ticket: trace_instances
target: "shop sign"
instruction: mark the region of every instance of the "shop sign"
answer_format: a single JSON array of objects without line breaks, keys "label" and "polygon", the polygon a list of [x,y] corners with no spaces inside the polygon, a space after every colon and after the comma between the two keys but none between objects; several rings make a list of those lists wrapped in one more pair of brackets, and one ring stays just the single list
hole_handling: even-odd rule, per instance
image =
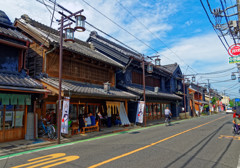
[{"label": "shop sign", "polygon": [[231,57],[237,56],[240,55],[240,44],[238,43],[236,44],[235,44],[229,47],[228,52]]},{"label": "shop sign", "polygon": [[65,97],[63,101],[62,115],[61,126],[61,133],[68,134],[68,127],[69,111],[69,105],[70,99],[69,97]]},{"label": "shop sign", "polygon": [[143,123],[143,117],[145,102],[144,101],[140,101],[139,100],[137,109],[136,122],[139,123]]},{"label": "shop sign", "polygon": [[238,63],[240,63],[240,56],[237,56],[233,57],[229,57],[229,64]]}]

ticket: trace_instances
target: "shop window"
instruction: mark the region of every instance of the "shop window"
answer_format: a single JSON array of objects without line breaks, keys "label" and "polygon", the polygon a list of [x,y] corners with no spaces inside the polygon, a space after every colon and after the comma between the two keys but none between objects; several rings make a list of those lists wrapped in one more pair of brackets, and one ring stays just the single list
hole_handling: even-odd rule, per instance
[{"label": "shop window", "polygon": [[57,122],[56,104],[46,104],[46,121],[51,123],[52,124],[56,124]]},{"label": "shop window", "polygon": [[89,105],[88,108],[88,113],[90,113],[94,114],[94,105]]},{"label": "shop window", "polygon": [[157,114],[157,115],[161,115],[161,109],[160,104],[157,104],[157,110],[156,108]]},{"label": "shop window", "polygon": [[14,117],[15,119],[14,106],[12,105],[6,105],[5,120],[5,129],[10,129],[14,127]]},{"label": "shop window", "polygon": [[70,104],[69,109],[69,119],[72,120],[77,120],[77,104]]},{"label": "shop window", "polygon": [[153,113],[152,106],[153,105],[148,105],[149,107],[149,116],[150,116],[154,115],[151,113]]},{"label": "shop window", "polygon": [[78,106],[79,110],[78,109],[79,113],[80,114],[84,115],[85,113],[85,105],[80,105]]},{"label": "shop window", "polygon": [[14,106],[16,107],[14,117],[15,115],[14,119],[15,117],[14,126],[15,128],[22,127],[23,127],[24,123],[23,120],[24,122],[24,106],[22,105],[16,105],[18,106]]}]

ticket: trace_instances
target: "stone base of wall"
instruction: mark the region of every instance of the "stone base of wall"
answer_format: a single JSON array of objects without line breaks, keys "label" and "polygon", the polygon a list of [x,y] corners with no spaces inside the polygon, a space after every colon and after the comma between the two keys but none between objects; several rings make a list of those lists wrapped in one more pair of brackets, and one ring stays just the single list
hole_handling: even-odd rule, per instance
[{"label": "stone base of wall", "polygon": [[188,119],[192,117],[189,115],[189,112],[186,112],[186,116],[185,113],[179,113],[179,118],[182,119],[186,119],[187,118]]}]

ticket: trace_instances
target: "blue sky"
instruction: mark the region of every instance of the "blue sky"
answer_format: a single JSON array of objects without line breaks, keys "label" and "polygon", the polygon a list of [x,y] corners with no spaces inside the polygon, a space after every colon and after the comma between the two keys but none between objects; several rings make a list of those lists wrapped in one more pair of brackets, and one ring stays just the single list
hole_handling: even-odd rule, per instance
[{"label": "blue sky", "polygon": [[[181,67],[183,73],[187,74],[206,73],[224,70],[236,67],[236,64],[228,64],[228,54],[221,43],[213,29],[201,5],[200,0],[183,0],[179,1],[167,0],[150,0],[148,1],[142,0],[70,0],[66,1],[62,0],[57,0],[58,3],[73,12],[84,9],[83,13],[86,17],[88,22],[140,52],[148,56],[159,54],[163,65],[177,62]],[[50,26],[50,21],[51,15],[44,5],[36,1],[22,0],[9,0],[7,1],[0,1],[0,10],[3,10],[13,22],[15,18],[20,18],[21,15],[26,14],[33,19]],[[225,91],[230,97],[239,97],[239,82],[230,80],[231,72],[237,72],[237,67],[231,71],[227,71],[223,73],[211,75],[197,75],[197,83],[205,83],[209,78],[212,87],[221,92]],[[75,36],[85,41],[89,35],[89,33],[95,29],[87,25],[87,32],[74,34]],[[211,4],[212,8],[221,7],[220,0],[211,0]],[[94,9],[93,7],[135,36],[132,36]],[[229,36],[227,38],[230,45],[234,43]],[[58,27],[57,23],[54,19],[53,27],[56,28]],[[55,12],[55,16],[58,20],[61,17]],[[235,0],[230,0],[227,5],[235,2]],[[220,82],[218,81],[229,80],[228,82]],[[203,1],[207,8],[206,0]],[[46,4],[49,1],[45,0]],[[231,18],[236,19],[236,17]],[[141,43],[138,39],[142,41]]]}]

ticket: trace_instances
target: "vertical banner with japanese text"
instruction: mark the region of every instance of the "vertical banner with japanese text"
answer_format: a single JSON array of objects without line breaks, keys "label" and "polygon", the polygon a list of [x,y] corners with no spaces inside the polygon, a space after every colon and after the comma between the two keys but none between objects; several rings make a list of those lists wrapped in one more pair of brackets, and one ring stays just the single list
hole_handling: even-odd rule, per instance
[{"label": "vertical banner with japanese text", "polygon": [[70,99],[69,97],[65,97],[63,101],[62,115],[61,126],[61,133],[68,134],[68,127],[69,111],[69,105]]},{"label": "vertical banner with japanese text", "polygon": [[136,123],[143,123],[143,117],[145,102],[143,101],[139,101],[138,103],[137,112],[136,119]]}]

